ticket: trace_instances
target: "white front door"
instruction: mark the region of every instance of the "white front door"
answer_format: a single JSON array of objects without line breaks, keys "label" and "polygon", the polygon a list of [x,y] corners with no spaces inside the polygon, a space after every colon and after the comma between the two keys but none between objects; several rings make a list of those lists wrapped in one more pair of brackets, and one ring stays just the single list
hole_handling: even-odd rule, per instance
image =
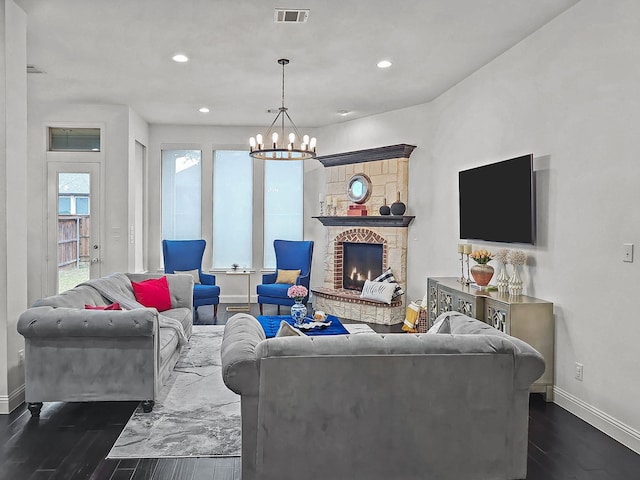
[{"label": "white front door", "polygon": [[47,281],[46,295],[50,295],[63,292],[91,278],[98,278],[100,274],[101,253],[100,236],[100,164],[92,162],[49,162],[47,169]]}]

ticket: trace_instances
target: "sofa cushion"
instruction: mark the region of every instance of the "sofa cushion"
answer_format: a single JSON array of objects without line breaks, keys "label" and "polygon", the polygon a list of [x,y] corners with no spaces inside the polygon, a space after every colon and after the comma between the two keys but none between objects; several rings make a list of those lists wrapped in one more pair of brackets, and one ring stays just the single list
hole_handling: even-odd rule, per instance
[{"label": "sofa cushion", "polygon": [[95,305],[85,304],[84,308],[88,310],[122,310],[122,309],[119,303],[115,302],[108,305]]},{"label": "sofa cushion", "polygon": [[297,279],[300,274],[301,270],[300,269],[296,270],[289,270],[277,269],[277,275],[275,283],[282,284],[287,284],[291,285],[296,283]]},{"label": "sofa cushion", "polygon": [[276,334],[276,337],[297,336],[306,336],[302,331],[292,326],[283,319],[280,324],[279,328]]},{"label": "sofa cushion", "polygon": [[404,294],[403,290],[397,282],[392,272],[392,268],[389,268],[379,276],[372,280],[375,282],[380,282],[395,283],[396,285],[395,289],[392,296],[394,299]]},{"label": "sofa cushion", "polygon": [[377,301],[391,304],[393,294],[394,294],[397,285],[396,283],[376,282],[365,280],[365,282],[360,297],[364,299]]},{"label": "sofa cushion", "polygon": [[193,276],[194,284],[201,284],[199,270],[197,269],[193,269],[195,270],[181,271],[177,271],[177,270],[172,273],[177,274],[185,274]]},{"label": "sofa cushion", "polygon": [[155,308],[160,312],[167,310],[171,308],[171,300],[169,292],[169,288],[166,277],[164,276],[157,279],[150,279],[139,282],[131,282],[135,297],[138,302],[146,307]]},{"label": "sofa cushion", "polygon": [[194,284],[193,294],[194,300],[206,299],[220,295],[220,287],[215,285]]},{"label": "sofa cushion", "polygon": [[289,284],[282,284],[275,283],[271,284],[259,284],[257,287],[257,291],[258,295],[262,296],[282,298],[287,298],[287,291],[290,286]]}]

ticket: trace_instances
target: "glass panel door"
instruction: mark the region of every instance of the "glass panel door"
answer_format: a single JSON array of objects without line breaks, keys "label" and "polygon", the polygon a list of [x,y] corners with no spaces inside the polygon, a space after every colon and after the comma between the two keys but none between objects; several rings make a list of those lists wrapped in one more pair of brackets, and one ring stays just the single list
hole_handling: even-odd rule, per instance
[{"label": "glass panel door", "polygon": [[98,192],[99,184],[98,178],[99,172],[98,164],[73,164],[51,163],[48,170],[49,197],[48,253],[49,277],[55,287],[49,290],[59,294],[91,278],[100,277],[99,210]]}]

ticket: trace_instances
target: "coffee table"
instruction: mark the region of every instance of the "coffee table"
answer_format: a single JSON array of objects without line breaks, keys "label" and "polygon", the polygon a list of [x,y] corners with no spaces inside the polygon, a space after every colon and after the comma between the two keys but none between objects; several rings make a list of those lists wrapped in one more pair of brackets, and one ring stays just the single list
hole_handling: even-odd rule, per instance
[{"label": "coffee table", "polygon": [[[267,338],[275,337],[280,325],[281,321],[284,320],[291,325],[294,326],[294,321],[290,315],[280,315],[278,316],[258,316],[257,319],[265,332]],[[325,328],[320,329],[304,330],[305,335],[311,336],[348,334],[350,333],[340,321],[338,317],[331,315],[327,315],[327,321],[331,321],[331,325]]]}]

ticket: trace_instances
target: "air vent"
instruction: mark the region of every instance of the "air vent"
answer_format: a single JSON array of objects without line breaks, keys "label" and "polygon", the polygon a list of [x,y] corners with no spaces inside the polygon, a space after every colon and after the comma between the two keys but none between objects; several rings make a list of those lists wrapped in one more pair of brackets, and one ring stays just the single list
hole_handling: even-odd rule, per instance
[{"label": "air vent", "polygon": [[26,68],[27,72],[27,74],[40,74],[45,73],[45,72],[34,65],[30,65],[28,64]]},{"label": "air vent", "polygon": [[310,10],[308,9],[297,10],[291,9],[276,9],[274,15],[274,23],[305,23],[307,22]]}]

